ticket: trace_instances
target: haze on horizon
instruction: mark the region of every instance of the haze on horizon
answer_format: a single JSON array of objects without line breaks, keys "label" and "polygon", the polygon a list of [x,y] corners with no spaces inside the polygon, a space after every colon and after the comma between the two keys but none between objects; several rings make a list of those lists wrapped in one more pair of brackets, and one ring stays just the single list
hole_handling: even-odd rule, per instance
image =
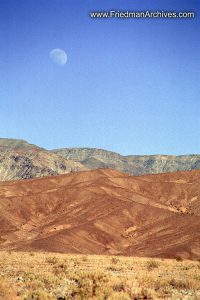
[{"label": "haze on horizon", "polygon": [[[199,58],[200,48],[199,32],[200,22],[198,12],[200,5],[197,1],[175,0],[164,1],[156,0],[85,0],[67,0],[53,1],[43,0],[0,1],[0,36],[1,40],[0,57],[1,64],[0,73],[1,86],[0,93],[0,137],[23,139],[48,149],[68,147],[90,147],[110,150],[124,155],[133,154],[166,154],[175,155],[200,153],[199,129],[200,125],[200,62]],[[127,11],[155,10],[174,11],[194,11],[197,16],[193,19],[142,19],[138,20],[102,19],[92,19],[88,16],[90,11],[113,10]],[[60,49],[67,53],[54,58],[54,62],[48,55],[54,49]]]}]

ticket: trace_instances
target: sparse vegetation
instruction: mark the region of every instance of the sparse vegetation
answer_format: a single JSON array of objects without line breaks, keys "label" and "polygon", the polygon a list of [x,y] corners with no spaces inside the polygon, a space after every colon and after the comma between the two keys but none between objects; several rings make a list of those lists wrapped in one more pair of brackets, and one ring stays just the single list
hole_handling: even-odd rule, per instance
[{"label": "sparse vegetation", "polygon": [[148,271],[152,271],[154,269],[159,267],[159,265],[158,261],[152,259],[148,261],[147,264],[147,269]]},{"label": "sparse vegetation", "polygon": [[14,290],[11,285],[11,283],[5,278],[4,277],[0,277],[0,299],[8,300],[12,300],[16,299],[16,294]]},{"label": "sparse vegetation", "polygon": [[176,256],[176,261],[182,262],[183,260],[184,259],[180,256]]},{"label": "sparse vegetation", "polygon": [[52,253],[35,253],[33,255],[29,253],[11,252],[0,252],[0,299],[11,300],[18,299],[29,300],[33,299],[42,300],[67,300],[73,299],[77,300],[86,299],[90,300],[92,299],[99,300],[103,299],[112,300],[149,299],[200,299],[199,261],[193,262],[185,260],[180,264],[175,260],[122,257],[117,257],[90,255],[72,255]]},{"label": "sparse vegetation", "polygon": [[88,260],[87,256],[83,255],[82,257],[82,261],[85,262]]},{"label": "sparse vegetation", "polygon": [[111,260],[112,264],[117,264],[119,261],[120,260],[115,257],[114,256]]},{"label": "sparse vegetation", "polygon": [[47,263],[52,264],[53,264],[53,265],[58,263],[58,258],[56,257],[47,257],[46,260]]}]

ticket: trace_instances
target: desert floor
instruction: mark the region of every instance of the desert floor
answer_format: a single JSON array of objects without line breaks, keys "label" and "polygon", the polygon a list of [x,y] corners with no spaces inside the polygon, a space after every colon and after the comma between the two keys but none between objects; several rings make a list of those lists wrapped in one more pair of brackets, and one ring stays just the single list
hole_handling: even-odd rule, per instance
[{"label": "desert floor", "polygon": [[182,260],[179,256],[174,259],[160,259],[129,257],[115,256],[77,255],[37,252],[22,252],[2,251],[0,254],[0,299],[36,299],[40,300],[49,299],[108,299],[112,300],[139,299],[200,299],[200,262],[196,261]]}]

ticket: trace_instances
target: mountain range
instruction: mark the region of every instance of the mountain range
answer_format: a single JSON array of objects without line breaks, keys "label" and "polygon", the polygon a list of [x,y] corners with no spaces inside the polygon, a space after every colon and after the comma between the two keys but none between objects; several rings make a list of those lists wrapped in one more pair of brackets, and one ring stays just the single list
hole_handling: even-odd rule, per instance
[{"label": "mountain range", "polygon": [[22,140],[1,138],[0,141],[0,179],[1,181],[39,177],[51,175],[57,175],[71,172],[75,172],[100,168],[108,168],[120,171],[130,175],[135,175],[154,174],[181,171],[200,170],[200,155],[183,155],[179,156],[161,155],[133,155],[123,156],[117,153],[101,149],[91,148],[66,148],[62,149],[48,150]]},{"label": "mountain range", "polygon": [[45,251],[69,253],[140,256],[153,257],[200,259],[200,169],[200,155],[171,156],[163,155],[139,156],[135,155],[125,156],[101,149],[85,148],[71,148],[51,150],[47,150],[22,140],[10,139],[0,139],[0,250],[35,251]]}]

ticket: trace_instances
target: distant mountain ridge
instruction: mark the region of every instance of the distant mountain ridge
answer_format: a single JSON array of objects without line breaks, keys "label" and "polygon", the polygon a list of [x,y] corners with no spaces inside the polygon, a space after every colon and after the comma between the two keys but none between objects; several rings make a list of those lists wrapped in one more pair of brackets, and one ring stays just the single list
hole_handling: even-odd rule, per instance
[{"label": "distant mountain ridge", "polygon": [[73,160],[81,163],[91,169],[98,168],[108,168],[115,169],[119,171],[133,175],[155,174],[162,173],[180,171],[185,171],[196,170],[200,169],[200,155],[194,155],[196,154],[188,155],[173,156],[167,155],[132,155],[124,156],[117,153],[101,149],[91,148],[66,148],[62,149],[56,149],[51,151],[65,158]]},{"label": "distant mountain ridge", "polygon": [[66,148],[51,150],[47,150],[36,145],[31,144],[24,140],[3,138],[0,138],[0,181],[23,179],[46,176],[63,174],[71,172],[76,172],[86,170],[102,168],[108,168],[120,171],[132,175],[138,175],[165,173],[171,172],[182,171],[200,170],[200,155],[196,154],[175,156],[165,155],[132,155],[124,156],[118,153],[102,149],[92,148]]},{"label": "distant mountain ridge", "polygon": [[31,144],[24,140],[19,139],[1,138],[0,139],[0,150],[27,150],[36,149],[45,150],[45,149],[33,144]]},{"label": "distant mountain ridge", "polygon": [[88,170],[88,168],[78,162],[73,161],[68,159],[68,160],[45,149],[29,143],[23,140],[11,139],[0,139],[0,181],[14,180],[19,179],[26,179],[54,175],[65,174],[71,172]]}]

